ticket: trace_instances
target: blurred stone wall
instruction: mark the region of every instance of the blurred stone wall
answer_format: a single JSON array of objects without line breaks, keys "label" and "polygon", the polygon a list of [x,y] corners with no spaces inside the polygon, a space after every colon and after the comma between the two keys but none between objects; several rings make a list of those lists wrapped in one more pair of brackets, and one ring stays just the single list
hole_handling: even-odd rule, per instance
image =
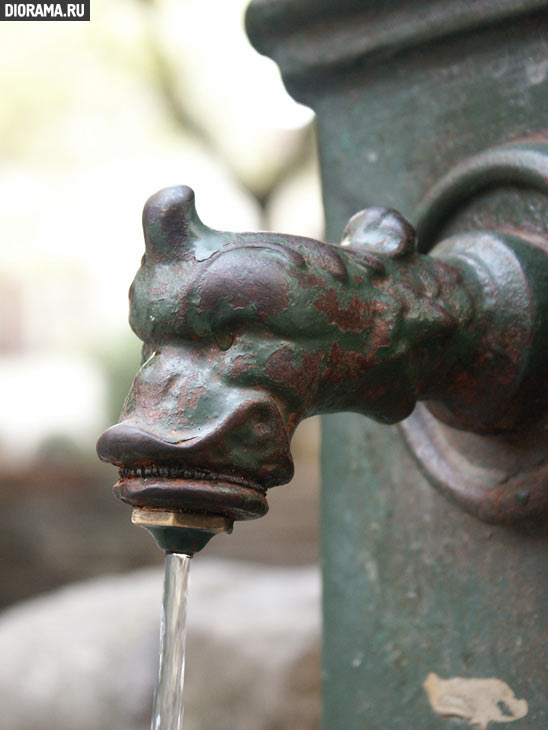
[{"label": "blurred stone wall", "polygon": [[[0,616],[0,702],[4,730],[148,730],[158,658],[158,626],[162,576],[160,570],[148,570],[121,577],[104,577],[81,584],[75,584],[7,611]],[[279,568],[210,559],[197,555],[191,565],[184,699],[184,730],[317,730],[319,726],[319,688],[320,582],[317,568]]]}]

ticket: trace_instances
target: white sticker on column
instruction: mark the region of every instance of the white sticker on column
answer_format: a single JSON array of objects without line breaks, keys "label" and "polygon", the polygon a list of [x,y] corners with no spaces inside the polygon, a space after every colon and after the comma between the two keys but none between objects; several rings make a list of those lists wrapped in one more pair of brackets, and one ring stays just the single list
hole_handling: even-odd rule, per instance
[{"label": "white sticker on column", "polygon": [[437,715],[462,718],[468,721],[470,725],[482,730],[486,730],[490,722],[503,723],[512,722],[526,716],[528,712],[528,702],[524,699],[517,699],[513,691],[504,681],[494,678],[475,679],[457,677],[443,680],[434,673],[430,673],[423,684],[433,710]]}]

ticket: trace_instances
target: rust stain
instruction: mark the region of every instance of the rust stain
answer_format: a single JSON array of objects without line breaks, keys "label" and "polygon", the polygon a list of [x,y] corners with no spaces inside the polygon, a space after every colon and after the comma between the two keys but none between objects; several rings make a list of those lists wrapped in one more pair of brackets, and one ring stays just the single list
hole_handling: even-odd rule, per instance
[{"label": "rust stain", "polygon": [[336,293],[333,289],[329,289],[324,293],[315,299],[314,305],[318,310],[326,315],[328,320],[329,324],[335,325],[343,332],[359,333],[363,331],[371,322],[370,306],[369,301],[354,295],[349,304],[343,308],[339,307],[338,297]]},{"label": "rust stain", "polygon": [[325,356],[323,350],[305,352],[302,357],[301,366],[293,367],[294,353],[290,347],[284,345],[269,356],[266,362],[266,374],[269,379],[283,386],[292,388],[299,397],[303,404],[307,405],[316,394],[321,375],[322,366]]},{"label": "rust stain", "polygon": [[232,376],[236,378],[253,366],[253,361],[248,356],[244,355],[237,355],[232,362],[231,369]]},{"label": "rust stain", "polygon": [[191,388],[185,393],[183,398],[186,408],[195,409],[201,397],[207,395],[207,388],[204,386],[199,386],[197,387]]}]

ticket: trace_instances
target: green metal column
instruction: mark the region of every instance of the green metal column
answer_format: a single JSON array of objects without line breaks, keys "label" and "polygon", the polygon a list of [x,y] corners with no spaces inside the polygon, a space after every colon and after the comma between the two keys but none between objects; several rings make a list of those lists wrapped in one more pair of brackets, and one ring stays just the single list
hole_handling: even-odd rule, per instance
[{"label": "green metal column", "polygon": [[[486,524],[462,511],[434,489],[428,470],[420,469],[405,442],[401,428],[380,426],[360,416],[345,414],[324,418],[323,433],[324,719],[325,730],[432,730],[483,727],[496,720],[518,730],[548,729],[548,541],[546,527],[533,531]],[[328,240],[338,241],[349,215],[369,205],[392,206],[416,224],[422,200],[451,169],[491,148],[518,140],[534,143],[545,136],[548,101],[548,3],[544,0],[384,2],[347,0],[255,1],[247,14],[248,31],[256,48],[276,59],[293,97],[315,108],[317,118]],[[546,194],[529,183],[517,160],[518,174],[500,174],[492,186],[472,185],[441,218],[435,238],[475,228],[525,230],[532,236],[547,236]],[[448,679],[471,680],[446,685]]]}]

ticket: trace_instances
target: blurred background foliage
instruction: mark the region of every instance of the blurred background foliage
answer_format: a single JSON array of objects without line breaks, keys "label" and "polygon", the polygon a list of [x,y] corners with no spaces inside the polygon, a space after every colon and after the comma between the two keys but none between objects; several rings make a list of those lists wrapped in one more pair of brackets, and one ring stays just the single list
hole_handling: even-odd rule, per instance
[{"label": "blurred background foliage", "polygon": [[[97,462],[94,446],[98,434],[116,419],[140,360],[140,343],[127,326],[127,291],[143,251],[140,216],[145,198],[162,187],[183,182],[195,188],[199,213],[210,226],[235,230],[271,229],[322,237],[322,219],[312,112],[289,99],[275,65],[252,50],[242,27],[246,0],[91,0],[91,22],[13,22],[0,24],[0,212],[4,239],[0,251],[0,481],[3,499],[1,541],[7,559],[0,596],[0,606],[74,579],[162,560],[146,533],[130,526],[129,509],[119,505],[109,493],[117,472]],[[234,537],[218,537],[210,551],[269,562],[310,562],[316,558],[317,425],[313,421],[298,432],[295,442],[297,473],[294,485],[271,496],[271,515],[256,524],[238,525]]]}]

